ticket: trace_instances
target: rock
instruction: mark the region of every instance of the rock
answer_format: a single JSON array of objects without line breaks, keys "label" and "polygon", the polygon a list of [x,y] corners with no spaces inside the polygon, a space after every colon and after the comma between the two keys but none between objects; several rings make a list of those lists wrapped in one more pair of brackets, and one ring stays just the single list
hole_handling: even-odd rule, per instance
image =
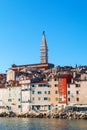
[{"label": "rock", "polygon": [[0,117],[5,117],[9,115],[5,112],[2,112],[0,115]]},{"label": "rock", "polygon": [[59,113],[55,114],[51,117],[55,118],[59,118],[59,114],[57,114]]},{"label": "rock", "polygon": [[40,113],[40,114],[35,117],[42,118],[43,118],[43,113]]},{"label": "rock", "polygon": [[10,117],[16,117],[16,113],[15,113],[11,111],[10,111],[8,115]]}]

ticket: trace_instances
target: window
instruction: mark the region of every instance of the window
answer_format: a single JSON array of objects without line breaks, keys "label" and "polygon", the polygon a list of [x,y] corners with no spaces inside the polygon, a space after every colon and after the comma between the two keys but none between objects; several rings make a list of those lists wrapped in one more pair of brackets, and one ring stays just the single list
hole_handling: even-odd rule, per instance
[{"label": "window", "polygon": [[34,101],[35,99],[33,96],[32,100]]},{"label": "window", "polygon": [[62,92],[60,92],[59,95],[62,96]]},{"label": "window", "polygon": [[60,103],[62,100],[62,98],[59,98]]},{"label": "window", "polygon": [[51,87],[51,85],[48,85],[48,87]]},{"label": "window", "polygon": [[48,100],[48,98],[46,97],[44,97],[44,100]]},{"label": "window", "polygon": [[8,106],[8,110],[11,110],[11,106]]},{"label": "window", "polygon": [[50,91],[48,91],[48,94],[50,94]]},{"label": "window", "polygon": [[59,87],[62,88],[62,87],[61,83]]},{"label": "window", "polygon": [[32,110],[36,109],[35,108],[32,104]]},{"label": "window", "polygon": [[41,109],[40,108],[39,104],[37,107],[36,105],[37,110]]},{"label": "window", "polygon": [[68,91],[68,94],[70,94],[70,91]]},{"label": "window", "polygon": [[51,98],[48,98],[48,101],[51,101]]},{"label": "window", "polygon": [[62,78],[59,78],[59,81],[62,81]]},{"label": "window", "polygon": [[49,85],[46,84],[38,84],[38,87],[45,87]]},{"label": "window", "polygon": [[76,84],[76,87],[80,87],[80,84]]},{"label": "window", "polygon": [[49,77],[48,81],[52,81],[51,77],[50,79]]},{"label": "window", "polygon": [[54,81],[58,81],[58,78],[54,78]]},{"label": "window", "polygon": [[34,84],[30,85],[33,87],[34,87]]},{"label": "window", "polygon": [[34,91],[32,91],[32,94],[34,94]]},{"label": "window", "polygon": [[40,96],[39,98],[38,96],[38,100],[41,100]]},{"label": "window", "polygon": [[58,87],[58,84],[55,84],[55,87]]},{"label": "window", "polygon": [[38,87],[42,87],[44,85],[42,84],[38,84]]},{"label": "window", "polygon": [[58,108],[56,108],[56,111],[58,111]]},{"label": "window", "polygon": [[56,89],[55,94],[58,94],[58,91]]},{"label": "window", "polygon": [[18,105],[18,108],[21,108],[21,105]]},{"label": "window", "polygon": [[11,89],[12,88],[9,88],[9,92]]},{"label": "window", "polygon": [[46,85],[48,84],[43,84],[44,87],[48,86]]},{"label": "window", "polygon": [[68,101],[70,101],[70,98],[68,98]]},{"label": "window", "polygon": [[18,100],[19,101],[21,101],[20,97]]},{"label": "window", "polygon": [[8,99],[8,102],[11,102],[12,100],[13,99]]},{"label": "window", "polygon": [[79,94],[79,91],[76,91],[76,94]]},{"label": "window", "polygon": [[79,101],[79,98],[75,99],[78,101]]},{"label": "window", "polygon": [[58,97],[56,97],[55,100],[58,101]]},{"label": "window", "polygon": [[44,94],[47,94],[47,91],[44,91]]},{"label": "window", "polygon": [[68,88],[70,88],[70,84],[68,84]]},{"label": "window", "polygon": [[42,94],[42,92],[40,91],[36,92],[39,94]]},{"label": "window", "polygon": [[11,94],[9,94],[9,97],[11,97]]},{"label": "window", "polygon": [[48,105],[48,110],[51,110],[51,107],[52,106]]}]

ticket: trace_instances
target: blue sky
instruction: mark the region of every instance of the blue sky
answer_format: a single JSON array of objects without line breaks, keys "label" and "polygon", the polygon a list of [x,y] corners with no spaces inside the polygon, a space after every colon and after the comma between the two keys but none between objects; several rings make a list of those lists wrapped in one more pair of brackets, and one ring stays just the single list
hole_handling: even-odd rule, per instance
[{"label": "blue sky", "polygon": [[55,66],[58,65],[64,66],[65,65],[70,65],[75,66],[76,64],[79,65],[87,65],[87,58],[86,60],[87,52],[87,0],[0,0],[0,73],[4,72],[9,68],[10,68],[11,64],[15,64],[19,65],[24,64],[28,64],[39,63],[40,61],[40,51],[39,53],[42,36],[43,29],[45,32],[49,51],[49,62],[55,64]]}]

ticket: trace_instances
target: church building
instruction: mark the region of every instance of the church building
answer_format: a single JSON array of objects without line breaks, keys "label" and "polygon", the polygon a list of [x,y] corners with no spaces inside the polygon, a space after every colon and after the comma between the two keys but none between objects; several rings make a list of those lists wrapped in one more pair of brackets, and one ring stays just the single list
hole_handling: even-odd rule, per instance
[{"label": "church building", "polygon": [[46,39],[45,32],[43,31],[41,44],[40,47],[40,63],[32,64],[18,65],[13,64],[10,69],[15,71],[18,70],[19,71],[27,67],[28,68],[33,68],[43,70],[49,69],[54,67],[54,64],[49,63],[48,60],[48,49]]}]

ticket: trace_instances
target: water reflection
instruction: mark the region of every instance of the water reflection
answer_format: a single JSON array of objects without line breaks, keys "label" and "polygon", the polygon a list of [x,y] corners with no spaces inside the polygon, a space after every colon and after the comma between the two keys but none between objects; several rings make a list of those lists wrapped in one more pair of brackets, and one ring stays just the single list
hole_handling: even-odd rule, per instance
[{"label": "water reflection", "polygon": [[85,120],[68,120],[52,119],[37,119],[35,118],[36,119],[31,118],[33,119],[29,118],[31,119],[25,118],[0,118],[0,130],[87,130],[87,121]]}]

